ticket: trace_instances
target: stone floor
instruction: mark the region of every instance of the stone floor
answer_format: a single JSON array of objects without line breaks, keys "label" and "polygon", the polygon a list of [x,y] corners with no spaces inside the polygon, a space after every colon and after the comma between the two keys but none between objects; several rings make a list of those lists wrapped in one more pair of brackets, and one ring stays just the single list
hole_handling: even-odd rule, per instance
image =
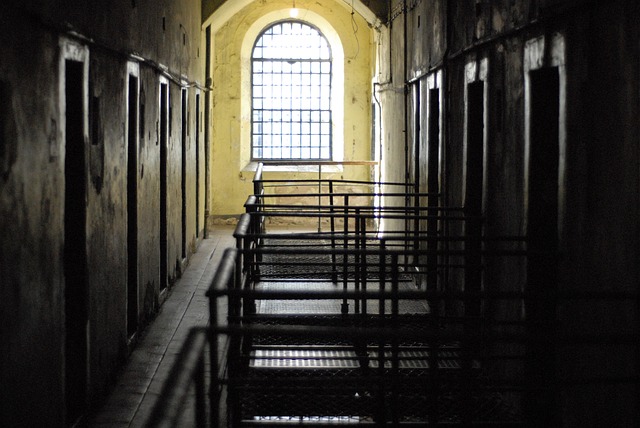
[{"label": "stone floor", "polygon": [[220,259],[225,249],[234,245],[233,226],[218,226],[209,232],[208,237],[202,240],[197,252],[191,257],[189,264],[184,273],[171,289],[155,320],[142,334],[138,343],[121,373],[114,389],[100,409],[89,418],[88,426],[97,428],[110,427],[140,427],[144,426],[156,401],[176,357],[190,329],[195,326],[206,326],[208,322],[208,299],[205,294]]}]

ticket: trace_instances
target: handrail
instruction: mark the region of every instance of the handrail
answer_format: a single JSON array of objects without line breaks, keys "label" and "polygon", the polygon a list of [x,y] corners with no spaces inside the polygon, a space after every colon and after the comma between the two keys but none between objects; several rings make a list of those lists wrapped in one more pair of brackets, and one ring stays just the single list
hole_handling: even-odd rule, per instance
[{"label": "handrail", "polygon": [[[404,197],[408,196],[431,197],[438,197],[442,195],[435,193],[399,193],[361,192],[321,192],[317,193],[297,193],[275,194],[265,194],[260,197],[263,199],[277,198],[306,197],[328,197],[332,196],[337,197],[374,197],[378,196],[391,197]],[[443,206],[438,208],[444,208]]]},{"label": "handrail", "polygon": [[[538,308],[551,315],[559,304],[595,304],[613,301],[638,302],[638,291],[621,292],[527,288],[526,261],[528,256],[543,254],[557,257],[558,253],[530,251],[526,236],[484,236],[465,227],[469,220],[475,225],[485,220],[480,216],[466,216],[463,207],[420,206],[421,197],[441,198],[427,193],[334,192],[333,180],[314,181],[329,184],[329,193],[265,195],[261,163],[254,179],[254,194],[249,197],[233,234],[237,247],[225,251],[206,294],[210,299],[210,322],[209,333],[211,361],[210,426],[221,427],[220,404],[228,404],[229,426],[241,426],[240,414],[249,397],[260,394],[295,398],[302,383],[301,393],[315,398],[315,391],[346,390],[339,400],[367,402],[366,413],[373,423],[399,425],[397,417],[404,411],[401,401],[411,394],[419,395],[418,404],[429,409],[411,410],[426,418],[409,426],[438,420],[438,400],[458,398],[461,425],[478,423],[469,413],[477,396],[487,392],[517,392],[523,401],[537,394],[555,394],[563,385],[527,377],[529,369],[547,370],[536,366],[535,356],[571,345],[633,345],[638,336],[625,332],[595,334],[562,331],[554,317],[530,316]],[[287,356],[328,348],[348,352],[346,357],[319,356],[314,362],[346,360],[357,366],[345,378],[310,368],[274,367],[284,360],[304,361],[317,357]],[[331,231],[265,233],[264,219],[297,216],[331,220]],[[175,370],[181,384],[203,383],[189,376],[200,363],[205,347],[189,340],[194,350],[175,363],[182,367]],[[416,206],[379,207],[349,203],[349,199],[363,195],[379,197],[411,197]],[[413,229],[395,230],[400,222],[394,221],[382,233],[370,229],[370,218],[411,221]],[[559,374],[556,379],[569,385],[578,382],[637,382],[637,376],[605,379],[571,378]],[[295,205],[289,199],[302,196],[320,199],[318,204]],[[221,365],[217,341],[223,337],[228,341],[226,357]],[[273,366],[264,370],[260,364],[280,352],[286,355]],[[303,300],[306,308],[316,309],[321,301],[332,301],[318,313],[297,310]],[[156,411],[171,421],[177,421],[174,407]],[[184,386],[167,398],[178,408]],[[247,424],[275,426],[281,422],[251,420]],[[287,399],[268,409],[289,409]],[[227,317],[222,317],[220,302],[227,300]],[[345,228],[336,231],[333,220],[342,220]],[[447,371],[449,364],[458,364],[458,372]],[[273,414],[248,412],[248,418]],[[276,370],[297,371],[295,377]],[[341,206],[335,203],[340,196],[346,199]],[[222,392],[229,393],[224,403]],[[424,366],[414,368],[417,360]]]},{"label": "handrail", "polygon": [[254,177],[253,181],[254,185],[254,192],[253,190],[254,195],[258,195],[258,196],[262,195],[264,189],[263,188],[262,181],[263,165],[264,164],[260,163],[257,168]]},{"label": "handrail", "polygon": [[[330,205],[333,206],[334,196],[331,195],[335,185],[339,183],[360,184],[364,184],[377,187],[382,186],[391,186],[396,185],[404,187],[406,189],[411,188],[405,183],[384,183],[367,181],[349,180],[322,180],[322,165],[377,165],[378,161],[333,161],[311,160],[268,160],[259,163],[254,178],[254,194],[258,195],[261,201],[263,200],[265,184],[267,181],[262,179],[263,171],[265,165],[307,165],[318,166],[318,180],[294,180],[296,184],[309,183],[318,186],[318,205],[321,205],[321,196],[323,183],[327,183],[330,191]],[[270,183],[290,183],[292,180],[271,180]],[[318,216],[318,232],[322,232],[322,219]],[[331,219],[331,230],[335,231],[335,224],[333,219]]]},{"label": "handrail", "polygon": [[301,165],[302,166],[315,166],[319,165],[324,166],[351,165],[374,166],[379,164],[379,161],[363,160],[345,160],[341,161],[325,160],[262,160],[258,163],[267,166]]}]

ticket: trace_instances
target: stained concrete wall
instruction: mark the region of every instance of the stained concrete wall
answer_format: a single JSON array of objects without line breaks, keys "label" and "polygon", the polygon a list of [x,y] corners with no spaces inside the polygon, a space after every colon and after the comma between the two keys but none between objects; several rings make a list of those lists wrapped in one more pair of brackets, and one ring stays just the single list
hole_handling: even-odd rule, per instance
[{"label": "stained concrete wall", "polygon": [[[634,295],[639,291],[640,226],[639,109],[640,12],[637,2],[539,1],[448,2],[441,0],[405,1],[395,0],[390,3],[389,35],[379,49],[391,60],[381,86],[384,150],[382,167],[388,178],[415,180],[414,170],[405,168],[405,158],[413,159],[420,144],[411,141],[417,120],[425,123],[425,113],[413,112],[410,95],[401,101],[400,88],[407,83],[409,95],[419,86],[428,85],[437,73],[443,73],[444,115],[441,183],[446,205],[461,207],[464,203],[465,100],[466,68],[469,63],[487,60],[487,137],[486,141],[485,234],[492,236],[523,236],[527,229],[527,154],[526,131],[528,98],[526,80],[534,40],[544,40],[551,54],[544,65],[561,62],[561,90],[566,136],[559,162],[559,290],[631,292],[630,298],[606,301],[563,301],[558,308],[559,325],[553,334],[628,335],[627,344],[559,346],[557,364],[561,387],[559,419],[566,426],[636,426],[640,420],[637,409],[638,385],[637,335],[640,316]],[[526,264],[491,265],[486,287],[518,291],[526,287]],[[500,304],[488,310],[498,319],[521,319],[523,307],[516,302]],[[410,119],[405,130],[403,108],[407,107]],[[598,383],[597,379],[627,379],[621,382]],[[562,48],[549,48],[558,35]],[[409,140],[406,153],[402,144],[406,130]],[[462,283],[454,278],[451,287],[462,289]],[[578,379],[591,379],[591,383],[576,385]],[[461,307],[452,307],[452,315],[459,314]],[[421,103],[430,103],[424,94]]]},{"label": "stained concrete wall", "polygon": [[110,386],[131,345],[127,331],[127,76],[127,61],[139,64],[141,127],[138,145],[138,243],[139,329],[156,313],[164,295],[160,291],[159,148],[158,141],[159,77],[164,74],[171,82],[172,131],[168,146],[168,276],[175,279],[182,264],[182,189],[181,88],[189,91],[189,134],[187,138],[186,200],[187,210],[186,235],[187,255],[194,251],[204,227],[204,146],[201,123],[199,127],[200,203],[196,214],[195,97],[203,83],[200,1],[192,0],[133,1],[40,1],[4,1],[0,7],[0,89],[2,101],[0,120],[0,299],[3,308],[0,314],[0,426],[61,426],[65,424],[65,370],[82,370],[78,367],[65,367],[65,278],[63,269],[65,201],[65,179],[65,141],[61,138],[64,115],[59,100],[62,77],[59,72],[61,37],[88,50],[88,100],[100,105],[99,123],[85,143],[86,212],[88,379],[86,399],[90,406],[99,402]]}]

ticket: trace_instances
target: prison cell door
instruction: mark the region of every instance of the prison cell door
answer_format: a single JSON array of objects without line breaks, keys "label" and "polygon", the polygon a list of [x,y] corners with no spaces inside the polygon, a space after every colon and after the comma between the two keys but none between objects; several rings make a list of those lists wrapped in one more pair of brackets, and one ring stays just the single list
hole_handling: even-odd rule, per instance
[{"label": "prison cell door", "polygon": [[87,171],[85,157],[84,123],[86,110],[84,100],[84,63],[79,61],[65,60],[64,76],[65,82],[64,103],[65,113],[65,159],[64,254],[63,266],[65,281],[64,303],[65,319],[65,390],[66,420],[68,425],[74,424],[86,411],[88,356],[88,302],[87,279],[86,222],[86,203]]}]

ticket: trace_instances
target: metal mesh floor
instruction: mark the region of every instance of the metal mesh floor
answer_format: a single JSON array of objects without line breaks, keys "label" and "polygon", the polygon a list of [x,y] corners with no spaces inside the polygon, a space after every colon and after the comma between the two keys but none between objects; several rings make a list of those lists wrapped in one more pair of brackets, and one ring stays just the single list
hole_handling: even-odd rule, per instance
[{"label": "metal mesh floor", "polygon": [[[391,302],[384,302],[384,314],[380,314],[379,301],[357,302],[350,300],[348,314],[343,314],[343,300],[256,300],[256,313],[245,317],[242,322],[267,326],[284,325],[309,327],[310,337],[288,337],[282,334],[253,334],[241,357],[244,364],[241,375],[230,380],[230,394],[235,398],[232,413],[240,420],[266,426],[284,424],[316,425],[349,424],[376,424],[383,420],[390,424],[409,424],[413,426],[425,426],[436,421],[440,424],[483,423],[516,423],[522,418],[507,403],[500,393],[486,388],[482,365],[476,360],[463,360],[459,343],[396,343],[397,351],[393,351],[390,343],[381,345],[374,340],[313,338],[312,330],[315,326],[352,327],[380,326],[390,319]],[[340,256],[335,259],[335,271],[330,254],[305,254],[304,248],[330,248],[330,241],[301,242],[293,240],[287,241],[266,242],[267,248],[300,249],[300,254],[264,254],[260,266],[260,282],[255,285],[256,289],[268,291],[343,291],[344,261]],[[400,300],[393,326],[404,331],[439,331],[442,327],[433,322],[427,300]],[[353,279],[364,265],[367,290],[378,291],[380,278],[380,258],[375,256],[359,261],[351,254],[346,260],[348,267],[349,290],[355,290]],[[409,275],[403,274],[399,291],[416,289]]]},{"label": "metal mesh floor", "polygon": [[[341,314],[342,300],[256,300],[257,312],[263,314],[313,314],[318,315]],[[337,285],[330,282],[310,282],[298,281],[296,282],[265,282],[257,285],[256,289],[268,291],[318,291],[322,290],[333,291],[343,291],[342,284]],[[426,300],[399,300],[399,314],[429,314],[429,306]],[[367,303],[366,313],[379,314],[379,302],[372,300]],[[399,291],[415,290],[412,283],[399,283]],[[379,291],[379,284],[375,282],[369,282],[366,290]],[[391,313],[391,302],[387,301],[385,305],[385,313]],[[350,311],[353,312],[355,306],[354,302],[350,301]],[[350,283],[348,290],[355,290],[354,285]]]},{"label": "metal mesh floor", "polygon": [[[330,240],[319,239],[315,240],[272,240],[266,239],[263,248],[271,251],[280,249],[287,250],[296,250],[295,255],[289,252],[281,254],[273,253],[264,254],[259,265],[261,278],[314,279],[333,279],[336,275],[340,279],[346,278],[353,281],[357,273],[361,276],[373,280],[380,278],[380,256],[372,255],[362,257],[351,254],[344,256],[339,254],[333,257],[329,254],[314,254],[314,250],[328,250],[334,248],[339,250],[345,247],[341,240],[333,246]],[[372,239],[368,244],[369,248],[376,248],[379,243]],[[385,256],[385,264],[388,269],[391,264],[391,256]],[[409,275],[401,274],[401,280],[409,280]],[[391,279],[390,275],[386,274],[387,279]]]},{"label": "metal mesh floor", "polygon": [[[358,355],[353,349],[274,349],[256,350],[251,352],[249,367],[255,369],[350,369],[361,367],[363,357]],[[398,361],[398,369],[402,370],[409,369],[419,369],[428,370],[430,366],[429,359],[432,351],[424,350],[400,350],[397,355]],[[461,368],[459,352],[455,350],[438,350],[438,370],[455,370]],[[374,350],[369,350],[366,357],[369,368],[374,369],[379,367],[378,352]],[[392,368],[391,359],[393,355],[391,351],[386,351],[385,356],[385,368]],[[479,368],[478,363],[474,361],[474,368]]]}]

